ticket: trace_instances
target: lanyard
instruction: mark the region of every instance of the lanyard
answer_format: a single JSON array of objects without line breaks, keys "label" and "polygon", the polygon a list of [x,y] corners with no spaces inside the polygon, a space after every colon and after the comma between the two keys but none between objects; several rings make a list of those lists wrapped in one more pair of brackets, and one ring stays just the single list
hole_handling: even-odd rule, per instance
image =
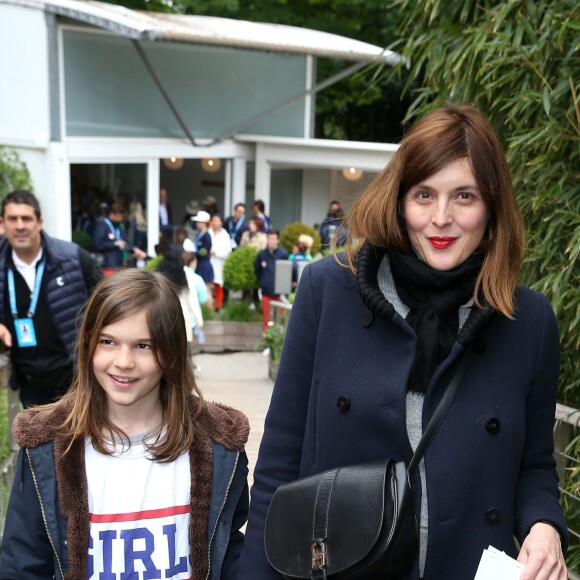
[{"label": "lanyard", "polygon": [[[241,217],[236,224],[234,228],[230,233],[230,238],[234,239],[240,228],[245,220],[245,218]],[[233,223],[233,219],[230,219],[230,230]]]},{"label": "lanyard", "polygon": [[[36,272],[34,288],[27,316],[28,318],[32,318],[34,316],[40,293],[40,288],[45,267],[46,259],[43,259],[39,264]],[[12,268],[8,268],[8,286],[10,306],[12,315],[16,319],[18,318],[18,314],[16,300],[16,293],[15,288],[14,273]]]},{"label": "lanyard", "polygon": [[115,237],[115,240],[120,240],[120,229],[113,226],[113,223],[109,220],[110,219],[105,217],[104,220]]}]

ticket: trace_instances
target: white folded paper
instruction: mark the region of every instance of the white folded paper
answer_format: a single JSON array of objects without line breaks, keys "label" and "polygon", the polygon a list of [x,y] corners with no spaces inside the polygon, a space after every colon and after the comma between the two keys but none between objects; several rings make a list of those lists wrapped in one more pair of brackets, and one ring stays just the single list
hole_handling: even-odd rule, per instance
[{"label": "white folded paper", "polygon": [[491,546],[490,546],[484,550],[474,580],[519,580],[525,566],[503,552]]}]

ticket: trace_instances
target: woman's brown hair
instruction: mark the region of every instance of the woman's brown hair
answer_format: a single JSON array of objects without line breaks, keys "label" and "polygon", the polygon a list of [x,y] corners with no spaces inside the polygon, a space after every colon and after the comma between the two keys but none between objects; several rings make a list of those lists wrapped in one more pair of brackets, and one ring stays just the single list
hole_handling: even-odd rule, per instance
[{"label": "woman's brown hair", "polygon": [[95,378],[92,361],[103,328],[137,312],[145,311],[150,334],[152,349],[162,372],[160,395],[163,412],[163,420],[159,436],[148,448],[156,462],[171,462],[190,447],[194,436],[193,403],[189,395],[194,392],[200,400],[197,409],[201,409],[203,401],[195,380],[188,350],[184,317],[178,296],[172,284],[163,275],[136,269],[128,269],[119,271],[100,280],[87,304],[77,341],[77,367],[73,384],[62,401],[70,407],[70,411],[63,425],[64,433],[71,437],[71,445],[74,440],[89,436],[96,450],[104,454],[112,454],[110,442],[116,434],[129,444],[128,436],[108,419],[106,394]]},{"label": "woman's brown hair", "polygon": [[485,239],[479,249],[485,256],[482,268],[475,285],[475,301],[480,306],[481,295],[490,307],[511,318],[515,310],[514,297],[523,256],[525,236],[523,221],[514,195],[510,171],[500,142],[485,116],[473,105],[447,105],[428,114],[412,126],[389,163],[355,202],[348,212],[347,263],[354,272],[358,250],[366,241],[381,248],[405,251],[410,244],[402,214],[402,198],[410,188],[436,173],[448,164],[463,158],[469,159],[476,183],[489,212],[489,220]]}]

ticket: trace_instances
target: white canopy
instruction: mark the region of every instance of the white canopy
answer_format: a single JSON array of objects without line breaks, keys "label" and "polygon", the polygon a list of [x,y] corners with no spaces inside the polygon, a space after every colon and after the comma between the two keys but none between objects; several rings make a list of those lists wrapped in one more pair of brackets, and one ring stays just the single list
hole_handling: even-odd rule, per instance
[{"label": "white canopy", "polygon": [[401,59],[398,54],[374,45],[337,35],[309,29],[276,24],[260,23],[224,18],[136,11],[117,5],[95,1],[65,0],[0,0],[0,3],[11,4],[39,9],[107,30],[132,39],[141,40],[182,42],[301,54],[363,62],[377,61],[395,64]]}]

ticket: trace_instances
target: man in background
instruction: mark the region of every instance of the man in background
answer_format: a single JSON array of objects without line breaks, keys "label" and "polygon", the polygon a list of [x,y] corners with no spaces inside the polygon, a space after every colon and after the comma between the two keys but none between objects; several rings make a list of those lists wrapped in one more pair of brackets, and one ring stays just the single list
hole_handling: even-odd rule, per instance
[{"label": "man in background", "polygon": [[75,244],[52,238],[42,230],[43,221],[38,200],[29,191],[16,191],[7,195],[3,202],[0,222],[5,228],[6,236],[0,243],[0,338],[10,350],[12,367],[10,387],[19,390],[20,399],[24,407],[52,402],[61,397],[72,383],[73,373],[72,356],[77,327],[83,306],[101,276],[97,263],[87,252]]},{"label": "man in background", "polygon": [[95,229],[94,244],[94,248],[103,255],[103,268],[108,270],[128,265],[129,261],[128,253],[132,252],[137,260],[144,260],[147,256],[146,251],[129,244],[123,222],[125,213],[124,208],[119,202],[115,202],[110,207],[108,216],[98,223]]},{"label": "man in background", "polygon": [[289,255],[285,249],[279,247],[279,232],[272,228],[267,235],[267,247],[259,252],[255,261],[254,268],[259,281],[262,294],[262,301],[263,329],[265,332],[268,328],[268,323],[270,319],[270,301],[279,299],[279,295],[275,294],[275,266],[276,260],[287,260]]},{"label": "man in background", "polygon": [[245,216],[246,208],[245,204],[239,202],[234,208],[234,214],[226,219],[224,225],[229,234],[231,242],[232,250],[239,246],[243,233],[248,230],[248,221]]},{"label": "man in background", "polygon": [[160,188],[159,203],[159,226],[172,225],[172,209],[170,205],[167,201],[168,196],[166,188],[162,187]]}]

